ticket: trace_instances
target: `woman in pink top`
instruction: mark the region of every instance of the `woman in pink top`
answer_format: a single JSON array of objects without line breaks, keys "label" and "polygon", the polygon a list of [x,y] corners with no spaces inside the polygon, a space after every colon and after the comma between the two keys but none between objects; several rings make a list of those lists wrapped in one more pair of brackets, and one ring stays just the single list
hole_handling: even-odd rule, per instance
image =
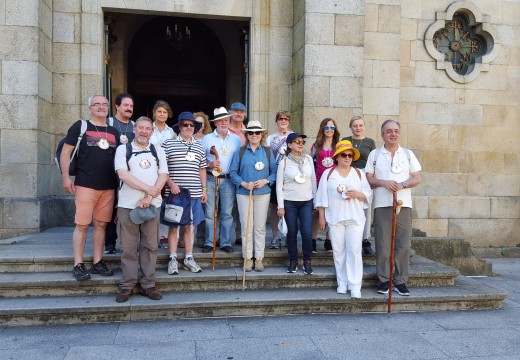
[{"label": "woman in pink top", "polygon": [[[337,144],[340,138],[340,132],[334,119],[326,118],[321,121],[318,133],[315,142],[311,148],[311,154],[314,160],[315,164],[317,183],[319,184],[320,179],[324,171],[334,165],[333,156],[336,144]],[[313,213],[312,230],[312,239],[313,253],[316,253],[316,245],[319,223],[318,213],[316,211]],[[331,252],[332,248],[328,233],[327,231],[324,246],[326,251]]]}]

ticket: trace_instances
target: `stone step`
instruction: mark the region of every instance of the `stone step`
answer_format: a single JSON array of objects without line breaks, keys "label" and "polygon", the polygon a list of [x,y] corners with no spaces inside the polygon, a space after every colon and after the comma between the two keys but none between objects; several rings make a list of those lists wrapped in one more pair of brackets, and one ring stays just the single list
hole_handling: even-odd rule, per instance
[{"label": "stone step", "polygon": [[[5,273],[0,278],[0,297],[57,296],[86,295],[115,294],[122,275],[121,269],[117,269],[114,276],[108,277],[93,274],[91,280],[79,282],[74,279],[71,271],[61,272]],[[210,266],[203,269],[201,273],[192,273],[182,269],[178,275],[168,275],[164,267],[156,272],[157,288],[162,291],[173,292],[195,291],[242,290],[242,267],[218,265],[213,272]],[[267,265],[264,272],[246,272],[247,289],[324,288],[334,288],[336,284],[335,270],[333,266],[319,266],[313,265],[314,275],[304,275],[301,269],[295,274],[288,274],[285,267]],[[414,287],[435,286],[450,286],[454,284],[454,279],[460,274],[457,270],[419,256],[413,256],[411,264],[409,285]],[[375,266],[364,266],[363,287],[378,286]]]},{"label": "stone step", "polygon": [[[74,264],[71,247],[67,252],[60,249],[44,249],[50,245],[41,244],[35,248],[19,247],[18,251],[6,252],[0,259],[0,273],[19,272],[60,272],[72,270]],[[216,253],[216,266],[221,267],[240,267],[243,263],[240,246],[234,245],[235,252],[228,254],[218,249]],[[265,249],[264,265],[268,266],[288,266],[288,256],[286,247],[281,250]],[[312,255],[312,262],[313,266],[334,266],[332,252],[327,252],[322,249],[318,249],[317,253]],[[203,253],[197,247],[194,251],[194,256],[198,264],[204,268],[211,267],[212,261],[212,253]],[[158,269],[166,269],[169,259],[168,250],[162,247],[159,251],[157,266]],[[104,255],[103,259],[110,268],[116,268],[120,266],[120,253]],[[375,265],[375,256],[364,256],[363,261],[365,265]],[[85,255],[84,261],[89,268],[93,260],[91,255]],[[181,261],[184,257],[184,250],[180,248],[178,257]],[[301,252],[299,256],[301,259]]]},{"label": "stone step", "polygon": [[[257,316],[295,314],[387,312],[387,297],[376,293],[375,288],[371,287],[362,289],[362,298],[355,300],[346,295],[336,294],[335,287],[326,286],[321,288],[289,289],[279,289],[275,291],[264,289],[202,291],[163,292],[162,300],[154,301],[136,294],[125,303],[116,303],[114,294],[108,295],[35,297],[22,298],[0,298],[0,325],[24,325],[114,322],[206,317]],[[460,276],[456,278],[454,286],[411,288],[412,296],[402,297],[393,292],[392,312],[492,309],[499,309],[507,294],[487,286],[483,286],[471,279]]]}]

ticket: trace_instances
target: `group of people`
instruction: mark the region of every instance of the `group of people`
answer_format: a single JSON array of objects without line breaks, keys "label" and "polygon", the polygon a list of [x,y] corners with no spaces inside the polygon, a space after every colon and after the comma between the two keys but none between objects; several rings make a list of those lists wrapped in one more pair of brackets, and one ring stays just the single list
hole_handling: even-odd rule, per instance
[{"label": "group of people", "polygon": [[[380,281],[378,293],[389,292],[389,262],[393,192],[403,203],[397,217],[394,282],[395,289],[402,295],[410,295],[406,286],[411,236],[411,188],[420,183],[420,165],[412,152],[399,146],[400,124],[393,120],[386,120],[380,128],[384,146],[376,149],[374,140],[364,136],[364,118],[354,117],[350,122],[351,136],[341,140],[336,120],[327,118],[322,121],[310,154],[305,154],[306,135],[290,131],[291,113],[279,110],[275,118],[277,131],[269,136],[259,121],[251,120],[245,124],[247,109],[241,102],[233,103],[228,110],[224,107],[215,108],[212,120],[204,113],[181,112],[172,128],[165,123],[173,116],[168,102],[158,100],[153,109],[153,119],[143,116],[132,122],[133,102],[131,95],[124,93],[115,98],[116,116],[107,119],[109,104],[105,96],[93,96],[88,101],[90,116],[84,138],[80,132],[81,121],[75,122],[68,131],[60,160],[64,190],[75,195],[76,211],[73,237],[74,259],[73,275],[78,281],[90,279],[90,273],[110,276],[114,273],[103,261],[103,245],[107,254],[115,252],[113,221],[117,214],[123,275],[115,301],[124,302],[131,297],[137,284],[141,295],[158,301],[162,296],[155,286],[155,269],[160,237],[167,238],[169,255],[167,272],[171,275],[179,274],[178,254],[180,226],[160,224],[162,197],[190,190],[190,222],[183,227],[185,254],[182,264],[185,269],[195,273],[202,271],[192,255],[197,230],[203,234],[202,252],[212,252],[216,242],[224,253],[232,253],[236,222],[234,212],[238,210],[241,234],[236,243],[241,243],[245,271],[263,271],[266,242],[266,224],[268,217],[273,236],[268,246],[275,249],[281,245],[278,223],[282,217],[287,228],[286,241],[289,259],[288,274],[298,271],[297,234],[301,235],[304,274],[313,275],[311,259],[317,248],[316,240],[318,229],[326,232],[325,250],[333,252],[339,294],[346,294],[349,289],[352,298],[360,298],[363,270],[362,253],[373,254],[370,241],[371,203],[375,208],[377,273]],[[82,263],[88,226],[93,220],[94,257],[90,272]],[[81,139],[77,156],[77,173],[73,183],[68,171],[70,157],[79,138]]]}]

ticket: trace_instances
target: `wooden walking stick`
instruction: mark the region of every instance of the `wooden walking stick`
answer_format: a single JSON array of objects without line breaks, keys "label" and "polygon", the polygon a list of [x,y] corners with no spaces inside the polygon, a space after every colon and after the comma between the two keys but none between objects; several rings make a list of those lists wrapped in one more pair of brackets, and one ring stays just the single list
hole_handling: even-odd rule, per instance
[{"label": "wooden walking stick", "polygon": [[246,231],[245,244],[244,258],[243,271],[243,278],[242,280],[243,290],[245,290],[246,276],[246,265],[247,257],[249,232],[250,218],[250,209],[252,201],[252,199],[253,189],[250,189],[249,192],[248,208],[247,213]]},{"label": "wooden walking stick", "polygon": [[389,285],[388,308],[388,313],[392,312],[391,311],[393,283],[394,259],[395,236],[396,234],[396,226],[397,206],[401,206],[404,202],[401,200],[397,200],[397,196],[396,192],[393,192],[393,203],[392,224],[391,243],[390,264]]},{"label": "wooden walking stick", "polygon": [[[218,200],[218,177],[223,170],[219,167],[213,169],[212,173],[215,178],[214,201],[214,212],[213,216],[214,226],[213,249],[212,256],[212,271],[214,271],[216,264],[216,256],[217,234],[217,222],[218,216],[217,218]],[[210,153],[214,155],[217,162],[219,159],[219,155],[214,145],[210,149]]]}]

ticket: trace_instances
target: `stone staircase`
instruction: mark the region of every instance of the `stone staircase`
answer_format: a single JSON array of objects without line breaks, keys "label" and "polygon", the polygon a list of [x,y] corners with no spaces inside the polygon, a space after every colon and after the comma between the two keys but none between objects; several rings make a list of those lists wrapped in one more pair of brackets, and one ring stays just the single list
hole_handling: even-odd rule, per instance
[{"label": "stone staircase", "polygon": [[[248,316],[292,314],[387,312],[387,297],[376,293],[377,282],[373,257],[365,257],[362,298],[354,301],[347,295],[336,294],[335,275],[331,253],[320,250],[313,258],[314,275],[306,276],[300,271],[295,274],[286,274],[287,250],[265,250],[265,272],[247,272],[246,290],[242,289],[242,261],[238,245],[232,255],[217,251],[217,267],[211,270],[211,255],[195,250],[195,258],[204,271],[195,275],[182,269],[179,275],[172,276],[166,275],[167,250],[161,248],[157,268],[157,287],[163,294],[163,300],[154,301],[136,294],[126,303],[115,303],[115,295],[121,275],[118,254],[105,256],[105,261],[116,270],[112,278],[93,275],[90,281],[78,282],[71,275],[72,265],[70,228],[57,228],[42,233],[9,240],[0,249],[0,325],[17,325],[107,322],[204,317]],[[483,286],[471,279],[460,275],[458,270],[414,254],[411,258],[411,273],[409,284],[412,296],[402,297],[394,293],[392,310],[396,312],[407,311],[434,311],[500,308],[506,295],[496,289]],[[85,257],[86,265],[90,267],[91,257]],[[93,253],[88,244],[85,254]]]}]

